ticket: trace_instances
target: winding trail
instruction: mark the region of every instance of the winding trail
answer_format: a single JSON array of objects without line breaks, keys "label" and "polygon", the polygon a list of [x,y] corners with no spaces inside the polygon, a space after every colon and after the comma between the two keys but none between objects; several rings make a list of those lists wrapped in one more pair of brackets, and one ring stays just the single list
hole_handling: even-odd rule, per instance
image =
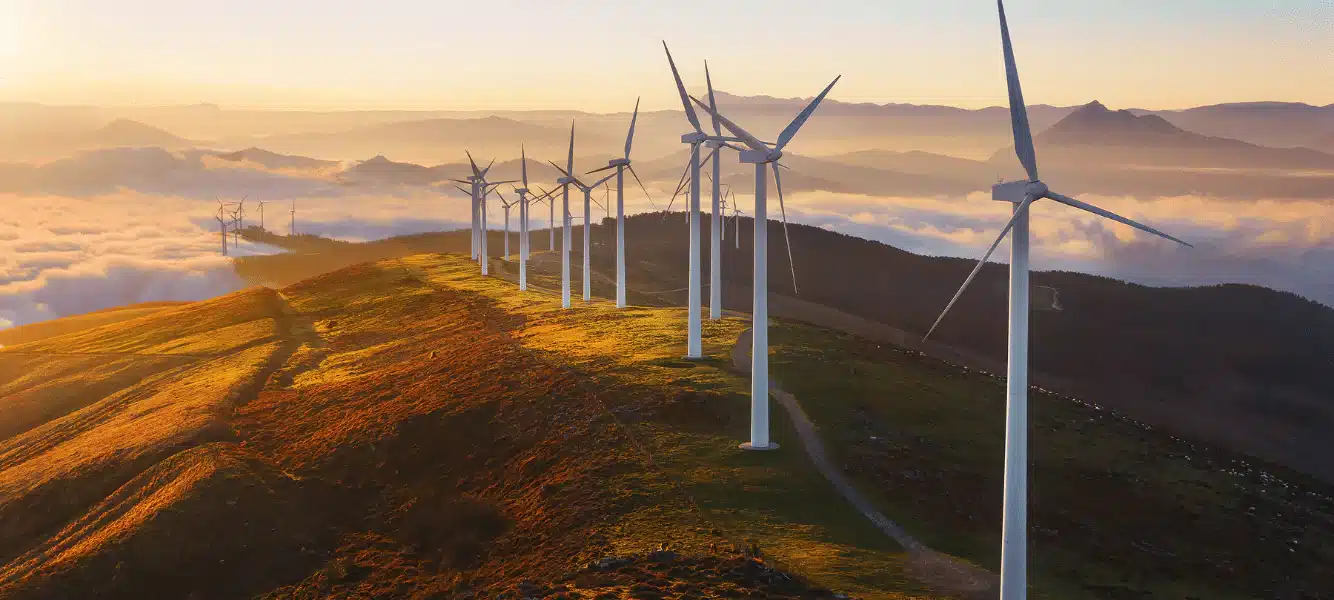
[{"label": "winding trail", "polygon": [[[906,550],[910,557],[909,571],[927,585],[947,593],[960,594],[969,598],[994,598],[998,582],[995,574],[933,550],[914,538],[901,527],[875,508],[829,460],[826,449],[816,430],[815,424],[808,417],[795,396],[783,390],[771,378],[769,391],[787,413],[809,458],[817,469],[838,491],[842,496],[879,529]],[[731,351],[733,366],[743,372],[749,373],[752,341],[752,329],[746,329],[739,336]]]}]

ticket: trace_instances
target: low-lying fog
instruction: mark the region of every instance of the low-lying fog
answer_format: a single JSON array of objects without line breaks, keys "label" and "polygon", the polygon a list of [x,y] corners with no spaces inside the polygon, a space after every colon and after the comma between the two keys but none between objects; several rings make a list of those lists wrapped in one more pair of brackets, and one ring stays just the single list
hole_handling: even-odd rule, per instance
[{"label": "low-lying fog", "polygon": [[[114,192],[91,186],[40,193],[0,193],[0,305],[0,328],[131,303],[164,300],[198,300],[244,287],[221,253],[214,194],[226,194],[231,201],[248,189],[246,224],[259,224],[258,200],[265,199],[265,224],[270,231],[286,234],[295,197],[297,232],[357,241],[466,226],[468,200],[452,189],[448,195],[423,188],[342,187],[315,176],[249,172],[241,186],[231,177],[201,183],[175,178],[170,184],[119,185]],[[1052,202],[1041,202],[1032,210],[1035,268],[1082,271],[1156,285],[1189,285],[1242,281],[1293,292],[1334,306],[1334,204],[1309,200],[1242,201],[1188,196],[1147,199],[1086,196],[1081,199],[1147,223],[1196,244],[1194,249],[1185,248]],[[880,241],[923,254],[979,257],[1009,217],[1009,207],[979,191],[967,197],[883,197],[799,191],[786,196],[789,220]],[[650,205],[636,189],[626,189],[629,213],[662,208],[674,182],[649,183],[656,202]],[[242,242],[230,256],[279,252],[276,248]],[[502,228],[502,210],[493,202],[490,221],[495,230]],[[536,208],[534,227],[545,227],[546,208]],[[742,211],[751,214],[750,197],[738,196]],[[771,190],[771,218],[778,218],[776,198]],[[994,260],[1005,261],[1007,245],[1001,246]]]}]

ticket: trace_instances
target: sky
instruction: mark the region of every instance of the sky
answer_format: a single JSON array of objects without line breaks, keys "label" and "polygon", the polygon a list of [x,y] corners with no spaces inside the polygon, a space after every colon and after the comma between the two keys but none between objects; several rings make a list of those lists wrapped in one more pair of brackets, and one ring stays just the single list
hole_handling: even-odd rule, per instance
[{"label": "sky", "polygon": [[[687,79],[702,76],[702,61],[708,57],[717,88],[746,95],[812,96],[837,74],[844,77],[830,97],[846,101],[988,106],[1005,102],[996,6],[989,0],[830,0],[818,3],[777,0],[476,1],[152,0],[0,0],[0,100],[59,104],[152,105],[208,102],[230,107],[301,109],[576,109],[605,112],[626,110],[639,95],[648,111],[678,106],[659,41],[668,40]],[[1009,0],[1007,8],[1028,103],[1075,105],[1098,99],[1111,106],[1168,109],[1224,102],[1267,100],[1334,104],[1334,3],[1329,0],[1079,0]]]}]

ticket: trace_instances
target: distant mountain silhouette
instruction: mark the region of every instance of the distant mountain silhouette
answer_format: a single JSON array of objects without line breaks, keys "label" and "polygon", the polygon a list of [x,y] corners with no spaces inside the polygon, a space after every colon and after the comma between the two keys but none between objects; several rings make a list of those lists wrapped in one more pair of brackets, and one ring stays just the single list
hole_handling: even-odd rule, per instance
[{"label": "distant mountain silhouette", "polygon": [[279,154],[256,147],[251,147],[236,152],[217,154],[218,158],[229,161],[240,163],[244,162],[258,164],[270,169],[299,169],[312,170],[332,167],[337,165],[338,161],[329,161],[299,156]]},{"label": "distant mountain silhouette", "polygon": [[1159,111],[1155,113],[1184,128],[1205,135],[1234,138],[1263,145],[1279,147],[1307,146],[1331,150],[1327,145],[1322,147],[1317,141],[1321,134],[1334,133],[1334,105],[1318,106],[1302,103],[1280,102],[1244,102],[1212,105],[1174,111]]},{"label": "distant mountain silhouette", "polygon": [[[1306,148],[1272,148],[1228,138],[1207,136],[1185,130],[1154,114],[1137,115],[1129,110],[1112,111],[1099,102],[1095,101],[1078,109],[1035,137],[1034,141],[1041,161],[1113,166],[1128,165],[1165,167],[1319,169],[1334,168],[1334,156]],[[1015,160],[1013,150],[1010,146],[997,152],[991,160],[1011,162]]]},{"label": "distant mountain silhouette", "polygon": [[342,175],[343,179],[352,183],[372,183],[414,185],[426,185],[441,180],[442,176],[430,168],[411,163],[391,161],[381,154],[370,159],[360,162],[344,171]]},{"label": "distant mountain silhouette", "polygon": [[125,119],[118,119],[93,132],[89,141],[97,145],[119,147],[157,147],[172,149],[190,146],[191,142],[168,132],[142,123]]}]

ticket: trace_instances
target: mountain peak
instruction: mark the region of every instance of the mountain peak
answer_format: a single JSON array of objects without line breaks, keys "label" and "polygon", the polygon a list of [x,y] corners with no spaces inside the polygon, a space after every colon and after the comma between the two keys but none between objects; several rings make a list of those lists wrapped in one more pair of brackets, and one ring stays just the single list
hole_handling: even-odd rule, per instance
[{"label": "mountain peak", "polygon": [[1041,137],[1057,138],[1093,135],[1170,135],[1186,133],[1158,115],[1138,116],[1128,110],[1119,110],[1113,111],[1097,100],[1078,108],[1044,132]]}]

